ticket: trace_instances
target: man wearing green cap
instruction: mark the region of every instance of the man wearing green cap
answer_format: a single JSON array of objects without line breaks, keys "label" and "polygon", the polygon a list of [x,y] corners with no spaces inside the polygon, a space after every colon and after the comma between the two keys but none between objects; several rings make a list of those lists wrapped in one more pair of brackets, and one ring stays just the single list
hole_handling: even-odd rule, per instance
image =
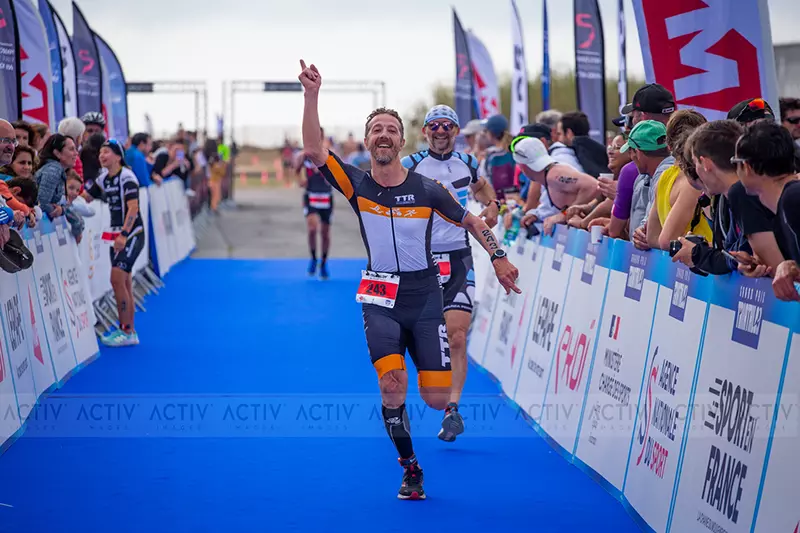
[{"label": "man wearing green cap", "polygon": [[631,207],[630,228],[631,240],[637,248],[644,250],[649,249],[646,236],[645,223],[655,196],[655,192],[658,180],[664,171],[675,164],[675,160],[671,155],[667,147],[666,136],[666,128],[663,123],[651,120],[645,120],[637,124],[630,133],[628,140],[621,148],[621,154],[631,150],[632,159],[640,174],[635,183]]}]

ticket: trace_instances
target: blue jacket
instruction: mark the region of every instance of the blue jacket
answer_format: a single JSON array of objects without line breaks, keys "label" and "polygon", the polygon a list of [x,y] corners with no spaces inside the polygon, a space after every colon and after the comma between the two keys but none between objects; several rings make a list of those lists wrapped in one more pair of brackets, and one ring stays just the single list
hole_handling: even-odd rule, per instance
[{"label": "blue jacket", "polygon": [[131,168],[139,183],[140,187],[146,187],[152,184],[150,177],[150,169],[145,157],[136,147],[130,147],[125,153],[125,161]]}]

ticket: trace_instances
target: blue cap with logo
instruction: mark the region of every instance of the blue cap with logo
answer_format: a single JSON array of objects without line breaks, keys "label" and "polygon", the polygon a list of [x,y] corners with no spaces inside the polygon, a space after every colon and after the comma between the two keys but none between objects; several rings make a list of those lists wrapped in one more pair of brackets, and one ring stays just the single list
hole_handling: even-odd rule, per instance
[{"label": "blue cap with logo", "polygon": [[449,120],[457,126],[460,126],[457,114],[453,109],[446,105],[436,105],[429,110],[425,118],[424,126],[435,120],[441,119],[445,119]]}]

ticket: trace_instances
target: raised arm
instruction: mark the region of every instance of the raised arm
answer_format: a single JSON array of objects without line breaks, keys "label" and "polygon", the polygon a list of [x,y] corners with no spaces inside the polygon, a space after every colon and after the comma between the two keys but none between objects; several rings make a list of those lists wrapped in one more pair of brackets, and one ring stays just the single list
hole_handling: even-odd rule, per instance
[{"label": "raised arm", "polygon": [[321,129],[318,111],[318,104],[319,90],[321,86],[321,76],[314,64],[307,68],[304,61],[300,59],[301,73],[298,78],[305,90],[304,97],[304,110],[302,128],[302,132],[304,151],[310,160],[318,166],[324,165],[328,157],[328,151],[324,146],[320,133]]}]

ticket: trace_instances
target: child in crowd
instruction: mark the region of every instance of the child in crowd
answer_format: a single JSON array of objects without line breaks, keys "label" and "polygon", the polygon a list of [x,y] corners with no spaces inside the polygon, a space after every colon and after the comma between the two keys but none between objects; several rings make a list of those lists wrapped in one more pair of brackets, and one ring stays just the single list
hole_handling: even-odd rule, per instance
[{"label": "child in crowd", "polygon": [[96,211],[86,201],[81,195],[83,188],[83,182],[75,170],[69,170],[67,174],[66,188],[67,202],[69,207],[83,217],[93,217]]},{"label": "child in crowd", "polygon": [[67,173],[67,180],[65,189],[67,200],[67,205],[64,210],[67,221],[70,225],[72,234],[79,245],[85,225],[82,215],[80,206],[72,203],[70,200],[69,187],[75,188],[77,179],[78,192],[82,186],[82,182],[76,172],[71,168]]}]

